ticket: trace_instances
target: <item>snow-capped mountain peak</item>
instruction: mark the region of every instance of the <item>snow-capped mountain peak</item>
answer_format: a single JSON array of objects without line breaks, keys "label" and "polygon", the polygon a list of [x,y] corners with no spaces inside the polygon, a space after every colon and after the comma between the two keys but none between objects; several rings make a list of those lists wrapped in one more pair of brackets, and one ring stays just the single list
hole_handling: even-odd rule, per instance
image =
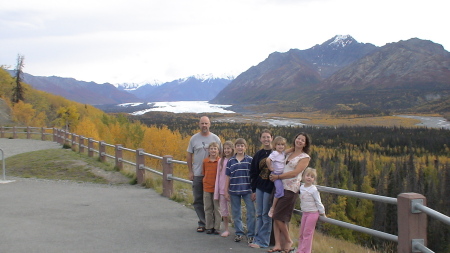
[{"label": "snow-capped mountain peak", "polygon": [[161,82],[157,80],[152,80],[154,81],[146,81],[138,83],[132,83],[134,82],[129,83],[115,84],[113,85],[117,88],[121,90],[130,91],[135,90],[142,86],[148,85],[157,86],[161,84]]},{"label": "snow-capped mountain peak", "polygon": [[328,44],[328,45],[336,47],[344,47],[352,43],[355,40],[349,35],[337,35],[333,38],[335,39]]},{"label": "snow-capped mountain peak", "polygon": [[210,73],[211,74],[201,74],[193,75],[188,77],[177,79],[178,83],[183,83],[191,79],[196,79],[202,82],[206,82],[217,79],[222,79],[233,80],[235,77],[231,75],[216,76]]}]

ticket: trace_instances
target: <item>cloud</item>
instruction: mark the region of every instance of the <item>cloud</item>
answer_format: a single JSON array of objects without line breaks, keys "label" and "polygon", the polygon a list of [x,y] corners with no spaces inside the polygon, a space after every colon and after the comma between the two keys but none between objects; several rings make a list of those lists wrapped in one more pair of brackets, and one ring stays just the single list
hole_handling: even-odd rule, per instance
[{"label": "cloud", "polygon": [[449,47],[450,39],[445,33],[447,2],[432,0],[427,2],[398,0],[394,1],[382,0],[369,2],[353,0],[294,0],[231,0],[227,1],[205,0],[177,0],[165,1],[118,0],[104,1],[94,0],[64,1],[42,0],[38,2],[31,0],[17,0],[3,3],[0,12],[0,44],[0,64],[13,65],[18,53],[25,55],[25,72],[35,75],[54,75],[88,81],[117,83],[126,82],[143,82],[150,80],[170,81],[192,75],[205,73],[237,75],[262,61],[273,51],[285,52],[292,48],[306,49],[323,42],[338,34],[350,34],[358,41],[382,46],[387,43],[417,37],[431,40]]}]

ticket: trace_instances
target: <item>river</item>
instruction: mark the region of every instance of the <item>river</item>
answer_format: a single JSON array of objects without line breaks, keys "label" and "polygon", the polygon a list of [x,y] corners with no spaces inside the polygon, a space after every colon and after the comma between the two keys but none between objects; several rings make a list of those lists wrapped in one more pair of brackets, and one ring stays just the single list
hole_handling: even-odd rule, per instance
[{"label": "river", "polygon": [[[226,109],[232,105],[211,104],[206,101],[176,101],[172,102],[160,102],[146,103],[150,108],[133,112],[132,115],[141,115],[151,111],[161,111],[177,113],[213,113],[211,112],[231,114],[236,112]],[[216,121],[225,122],[236,122],[243,123],[256,121],[265,123],[272,126],[296,126],[307,125],[307,119],[297,119],[278,117],[264,117],[264,114],[259,114],[257,115],[252,115],[236,117],[229,117],[218,119]],[[406,115],[395,115],[393,116],[417,119],[422,121],[416,125],[431,128],[439,128],[450,129],[450,122],[441,117]],[[125,107],[130,107],[138,105],[142,105],[142,103],[129,103],[118,105]]]}]

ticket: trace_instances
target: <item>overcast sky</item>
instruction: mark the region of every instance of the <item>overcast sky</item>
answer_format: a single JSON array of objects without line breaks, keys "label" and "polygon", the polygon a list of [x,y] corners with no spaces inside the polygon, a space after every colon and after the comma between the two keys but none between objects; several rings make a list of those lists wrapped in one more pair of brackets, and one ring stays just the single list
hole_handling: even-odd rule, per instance
[{"label": "overcast sky", "polygon": [[41,0],[0,0],[0,64],[14,69],[18,53],[25,56],[24,72],[37,76],[52,76],[69,77],[85,81],[120,83],[164,82],[199,74],[212,74],[216,76],[232,75],[236,76],[264,60],[274,51],[285,52],[293,48],[304,50],[322,43],[336,35],[351,35],[358,41],[379,46],[416,37],[443,45],[446,50],[450,50],[449,19],[450,0],[430,0],[426,1],[406,0],[246,0]]}]

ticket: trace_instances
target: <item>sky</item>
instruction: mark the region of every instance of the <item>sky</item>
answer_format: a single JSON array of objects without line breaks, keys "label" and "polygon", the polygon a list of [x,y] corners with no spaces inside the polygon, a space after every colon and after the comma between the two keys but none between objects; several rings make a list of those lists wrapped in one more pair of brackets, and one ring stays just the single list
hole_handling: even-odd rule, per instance
[{"label": "sky", "polygon": [[0,63],[4,68],[15,69],[18,55],[24,56],[24,72],[37,76],[57,76],[74,78],[78,80],[117,84],[128,83],[162,83],[195,75],[236,76],[263,61],[273,52],[285,52],[291,49],[307,49],[324,42],[336,35],[350,35],[359,42],[383,46],[389,43],[416,38],[434,41],[450,51],[450,36],[448,32],[450,0],[430,0],[426,1],[408,0],[231,0],[43,0],[0,0]]}]

